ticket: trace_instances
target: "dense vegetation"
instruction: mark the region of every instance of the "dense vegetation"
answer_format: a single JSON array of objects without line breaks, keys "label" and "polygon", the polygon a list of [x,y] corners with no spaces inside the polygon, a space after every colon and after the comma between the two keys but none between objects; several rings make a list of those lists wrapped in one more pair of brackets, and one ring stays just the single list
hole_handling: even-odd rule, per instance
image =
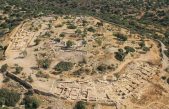
[{"label": "dense vegetation", "polygon": [[74,109],[86,109],[86,103],[82,101],[78,101],[75,106]]},{"label": "dense vegetation", "polygon": [[[9,32],[22,21],[26,18],[30,18],[35,17],[48,15],[55,14],[61,15],[65,14],[86,15],[91,15],[114,24],[121,26],[125,28],[129,28],[132,32],[136,32],[148,37],[153,37],[153,38],[161,40],[168,48],[165,52],[168,57],[169,57],[169,6],[169,0],[147,0],[149,1],[141,0],[89,0],[91,1],[85,0],[0,0],[0,13],[2,9],[2,11],[3,15],[0,14],[0,37]],[[117,38],[117,39],[126,41],[125,40],[127,39],[121,34],[116,34]],[[70,23],[69,22],[68,27],[68,28],[72,29],[76,29],[76,26]],[[90,26],[87,30],[91,32],[95,32],[95,29],[91,27]],[[0,55],[3,60],[3,52],[1,52]],[[145,47],[142,49],[146,51],[149,49]],[[161,33],[165,36],[161,38]],[[34,43],[38,44],[39,40],[38,40]],[[65,19],[66,19],[70,16],[66,16]],[[85,24],[87,22],[84,22],[84,26]],[[157,34],[157,32],[160,33],[160,34]],[[99,24],[97,25],[101,25],[103,24]]]},{"label": "dense vegetation", "polygon": [[16,92],[8,90],[9,89],[0,89],[0,108],[2,105],[11,106],[15,106],[16,104],[20,99],[20,94]]},{"label": "dense vegetation", "polygon": [[25,108],[26,109],[36,109],[40,106],[40,102],[38,98],[34,96],[27,96],[29,95],[25,96],[24,100]]},{"label": "dense vegetation", "polygon": [[[118,25],[129,28],[132,30],[144,35],[149,36],[156,38],[160,38],[166,45],[169,45],[169,39],[166,34],[166,37],[162,38],[157,35],[156,32],[159,32],[163,34],[167,33],[169,32],[160,28],[168,28],[169,22],[169,1],[167,0],[147,0],[149,1],[141,0],[88,0],[34,0],[0,0],[0,9],[4,11],[3,13],[9,15],[9,17],[0,15],[0,28],[0,36],[2,36],[6,33],[10,31],[12,29],[17,25],[24,19],[26,18],[42,16],[52,14],[62,14],[60,15],[67,14],[89,15],[90,15],[94,16]],[[74,29],[77,28],[73,25],[69,25],[69,27]],[[151,25],[155,26],[155,28],[149,28],[147,27]]]},{"label": "dense vegetation", "polygon": [[[109,22],[112,23],[128,28],[134,32],[137,32],[143,35],[159,39],[166,45],[169,46],[169,1],[167,0],[147,0],[149,1],[141,0],[89,0],[91,1],[85,0],[40,0],[42,1],[36,0],[0,0],[0,10],[3,10],[3,15],[0,14],[0,36],[2,36],[7,33],[9,32],[17,25],[26,18],[42,16],[52,14],[70,14],[87,15],[91,15]],[[75,25],[70,24],[69,23],[68,28],[76,29]],[[160,35],[155,33],[158,32],[164,34],[164,37],[158,36]],[[92,28],[88,28],[89,31],[96,31]],[[167,50],[165,54],[169,54],[169,50]],[[166,28],[164,29],[161,28]]]},{"label": "dense vegetation", "polygon": [[55,66],[55,70],[58,71],[62,72],[63,71],[68,71],[72,69],[74,65],[74,64],[70,62],[66,62],[62,61],[60,62]]}]

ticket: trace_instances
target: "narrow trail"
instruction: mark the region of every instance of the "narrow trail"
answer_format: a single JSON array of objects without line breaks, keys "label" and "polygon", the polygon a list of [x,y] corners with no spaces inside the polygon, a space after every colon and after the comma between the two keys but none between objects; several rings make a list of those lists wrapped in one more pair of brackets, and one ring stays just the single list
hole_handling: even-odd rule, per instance
[{"label": "narrow trail", "polygon": [[165,55],[164,51],[167,50],[165,45],[159,40],[156,40],[161,44],[162,54],[163,58],[162,59],[162,70],[165,70],[168,66],[169,68],[169,60],[167,56]]},{"label": "narrow trail", "polygon": [[165,107],[165,109],[169,109],[169,106],[160,102],[153,102],[149,104],[148,103],[147,108],[150,108],[151,105],[159,104]]},{"label": "narrow trail", "polygon": [[3,81],[3,74],[0,74],[0,89],[2,87]]}]

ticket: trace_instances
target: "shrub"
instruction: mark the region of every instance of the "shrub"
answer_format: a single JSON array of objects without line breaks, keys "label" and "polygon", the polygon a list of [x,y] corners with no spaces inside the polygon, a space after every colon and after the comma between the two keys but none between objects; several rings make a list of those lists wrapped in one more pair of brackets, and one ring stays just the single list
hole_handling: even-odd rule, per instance
[{"label": "shrub", "polygon": [[51,35],[51,33],[47,31],[44,35],[45,36],[50,37]]},{"label": "shrub", "polygon": [[57,44],[58,42],[59,44],[60,40],[59,38],[55,38],[54,40]]},{"label": "shrub", "polygon": [[168,66],[165,70],[168,74],[169,72],[169,68]]},{"label": "shrub", "polygon": [[4,50],[4,48],[0,43],[0,50]]},{"label": "shrub", "polygon": [[3,81],[3,83],[9,82],[10,80],[10,78],[9,77],[5,77]]},{"label": "shrub", "polygon": [[5,98],[3,97],[1,98],[0,99],[0,106],[1,108],[4,104],[5,106]]},{"label": "shrub", "polygon": [[135,49],[131,47],[127,46],[124,47],[124,48],[126,51],[126,53],[133,52],[135,52]]},{"label": "shrub", "polygon": [[81,68],[73,72],[74,75],[79,76],[85,73],[86,73],[86,74],[90,72],[90,69],[85,68]]},{"label": "shrub", "polygon": [[65,33],[62,32],[59,36],[60,37],[65,37]]},{"label": "shrub", "polygon": [[87,43],[86,39],[85,41],[84,39],[82,42],[83,45],[86,45]]},{"label": "shrub", "polygon": [[15,72],[13,73],[17,74],[21,73],[23,69],[22,67],[18,66],[15,67]]},{"label": "shrub", "polygon": [[140,46],[142,50],[146,52],[150,50],[150,48],[146,47],[145,42],[143,40],[139,43],[139,47]]},{"label": "shrub", "polygon": [[11,91],[7,89],[0,89],[0,104],[2,105],[3,104],[7,106],[15,106],[16,104],[20,99],[20,94],[14,91]]},{"label": "shrub", "polygon": [[21,56],[19,57],[24,58],[27,56],[27,51],[25,50],[21,52],[20,54]]},{"label": "shrub", "polygon": [[82,68],[79,69],[73,72],[73,75],[79,76],[83,74],[84,72]]},{"label": "shrub", "polygon": [[162,80],[166,80],[166,76],[162,76],[161,78]]},{"label": "shrub", "polygon": [[47,59],[41,59],[43,60],[38,60],[38,66],[44,69],[50,68],[49,67],[51,63],[51,60]]},{"label": "shrub", "polygon": [[55,66],[55,70],[60,71],[68,71],[72,69],[73,67],[73,63],[69,62],[66,62],[62,61],[60,62]]},{"label": "shrub", "polygon": [[34,96],[27,96],[29,95],[25,96],[24,100],[25,108],[26,109],[36,109],[40,106],[40,102],[38,98]]},{"label": "shrub", "polygon": [[119,48],[118,52],[115,52],[115,58],[120,61],[123,61],[126,55],[121,48],[120,50]]},{"label": "shrub", "polygon": [[86,20],[82,20],[82,26],[86,26],[88,22]]},{"label": "shrub", "polygon": [[92,27],[90,27],[86,30],[90,32],[95,32],[96,30]]},{"label": "shrub", "polygon": [[164,52],[167,57],[169,57],[169,49],[167,50],[164,51]]},{"label": "shrub", "polygon": [[6,64],[2,65],[0,71],[2,72],[6,72],[8,67],[8,66],[9,65]]},{"label": "shrub", "polygon": [[120,74],[119,73],[115,73],[113,74],[116,78],[117,80],[120,76]]},{"label": "shrub", "polygon": [[168,77],[167,82],[169,85],[169,79]]},{"label": "shrub", "polygon": [[83,33],[81,34],[82,38],[86,37],[87,34],[85,33]]},{"label": "shrub", "polygon": [[49,78],[49,74],[45,74],[41,71],[39,71],[36,73],[36,77],[47,78]]},{"label": "shrub", "polygon": [[86,109],[86,103],[82,101],[78,101],[75,106],[74,109]]},{"label": "shrub", "polygon": [[4,54],[4,50],[0,50],[0,60],[4,60],[5,59]]},{"label": "shrub", "polygon": [[70,24],[66,27],[69,29],[76,29],[77,28],[74,24]]},{"label": "shrub", "polygon": [[149,49],[151,48],[146,47],[141,48],[144,49],[142,50],[146,52],[151,50]]},{"label": "shrub", "polygon": [[66,47],[69,48],[73,46],[74,42],[69,40],[66,42]]},{"label": "shrub", "polygon": [[39,44],[41,40],[38,38],[34,40],[35,46]]},{"label": "shrub", "polygon": [[62,18],[66,19],[70,19],[72,18],[68,16],[66,16]]},{"label": "shrub", "polygon": [[51,29],[52,27],[52,25],[50,24],[48,24],[48,29]]},{"label": "shrub", "polygon": [[145,42],[143,41],[142,40],[139,44],[139,45],[141,48],[145,47]]},{"label": "shrub", "polygon": [[96,26],[97,24],[98,28],[99,26],[103,26],[103,22],[97,22]]},{"label": "shrub", "polygon": [[55,20],[59,19],[58,18],[58,16],[55,16]]},{"label": "shrub", "polygon": [[28,76],[27,81],[31,83],[33,82],[33,78],[30,76]]},{"label": "shrub", "polygon": [[102,64],[98,66],[97,69],[97,70],[101,72],[105,72],[107,69],[107,65],[103,64]]},{"label": "shrub", "polygon": [[169,29],[165,32],[164,36],[165,34],[165,37],[169,37]]},{"label": "shrub", "polygon": [[100,47],[102,44],[102,40],[100,38],[96,38],[95,41]]},{"label": "shrub", "polygon": [[79,29],[78,29],[74,32],[79,35],[83,32]]},{"label": "shrub", "polygon": [[116,33],[118,34],[115,34],[116,38],[120,41],[127,41],[127,37],[124,35],[120,33]]}]

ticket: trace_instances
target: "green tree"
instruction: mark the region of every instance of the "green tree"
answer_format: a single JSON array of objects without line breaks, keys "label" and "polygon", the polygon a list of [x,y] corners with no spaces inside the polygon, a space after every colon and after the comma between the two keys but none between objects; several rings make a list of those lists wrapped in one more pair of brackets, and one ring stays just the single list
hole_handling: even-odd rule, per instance
[{"label": "green tree", "polygon": [[125,49],[127,54],[130,52],[135,52],[135,49],[129,46],[125,46],[124,49]]},{"label": "green tree", "polygon": [[92,27],[90,27],[87,29],[89,32],[93,32],[93,34],[96,30]]},{"label": "green tree", "polygon": [[116,38],[120,41],[127,41],[127,37],[124,35],[120,33],[116,33],[118,34],[115,34]]},{"label": "green tree", "polygon": [[0,89],[0,101],[1,105],[4,104],[7,106],[15,106],[16,104],[20,99],[20,94],[14,91],[11,91],[7,89]]},{"label": "green tree", "polygon": [[69,62],[66,62],[62,61],[60,62],[55,66],[55,70],[63,72],[61,71],[68,71],[72,69],[73,67],[73,63]]},{"label": "green tree", "polygon": [[64,36],[65,38],[65,33],[63,31],[59,36],[63,38]]},{"label": "green tree", "polygon": [[74,42],[69,40],[66,42],[66,47],[69,48],[73,46]]},{"label": "green tree", "polygon": [[51,60],[47,58],[48,59],[43,59],[37,60],[38,66],[44,69],[48,69],[51,63]]},{"label": "green tree", "polygon": [[26,109],[36,109],[40,106],[40,102],[38,98],[34,96],[27,96],[29,95],[25,96],[24,100],[25,108]]},{"label": "green tree", "polygon": [[86,109],[87,107],[86,106],[87,104],[86,103],[82,101],[78,101],[75,106],[74,109]]},{"label": "green tree", "polygon": [[115,52],[115,58],[120,61],[123,61],[126,55],[123,50],[124,49],[119,49],[118,52]]},{"label": "green tree", "polygon": [[8,67],[7,63],[6,65],[5,63],[4,65],[2,65],[0,70],[2,71],[0,72],[6,72]]}]

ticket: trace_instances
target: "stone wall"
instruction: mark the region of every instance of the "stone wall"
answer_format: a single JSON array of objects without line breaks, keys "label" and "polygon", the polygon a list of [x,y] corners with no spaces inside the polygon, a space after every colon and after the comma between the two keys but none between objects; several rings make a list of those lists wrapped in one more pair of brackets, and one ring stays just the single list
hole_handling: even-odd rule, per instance
[{"label": "stone wall", "polygon": [[5,75],[13,80],[17,82],[25,88],[29,90],[32,90],[34,94],[35,93],[41,95],[53,97],[58,97],[53,94],[46,92],[36,89],[33,88],[31,84],[30,84],[24,80],[21,79],[15,75],[11,73],[7,72],[6,71]]}]

